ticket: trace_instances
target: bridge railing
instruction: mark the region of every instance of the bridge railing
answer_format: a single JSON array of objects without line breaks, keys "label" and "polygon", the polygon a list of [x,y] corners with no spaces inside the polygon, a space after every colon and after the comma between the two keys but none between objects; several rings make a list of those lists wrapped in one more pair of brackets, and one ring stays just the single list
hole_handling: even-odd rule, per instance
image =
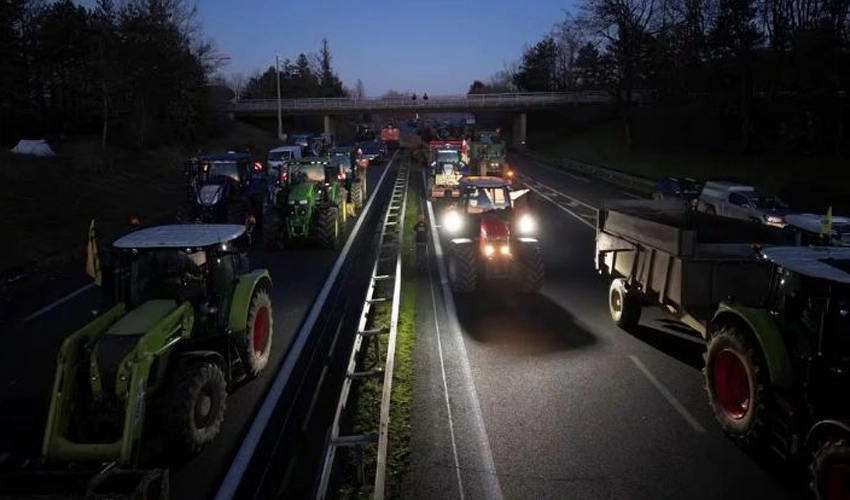
[{"label": "bridge railing", "polygon": [[[286,110],[356,109],[384,109],[442,107],[471,107],[532,106],[538,105],[591,102],[600,102],[610,100],[610,94],[603,91],[577,91],[573,92],[540,92],[497,94],[478,94],[431,96],[426,101],[419,95],[415,101],[411,97],[388,98],[375,97],[355,98],[344,97],[336,98],[310,98],[282,99],[280,103],[282,108]],[[277,99],[257,99],[255,100],[242,100],[231,103],[230,108],[236,111],[244,111],[276,109],[278,105]]]}]

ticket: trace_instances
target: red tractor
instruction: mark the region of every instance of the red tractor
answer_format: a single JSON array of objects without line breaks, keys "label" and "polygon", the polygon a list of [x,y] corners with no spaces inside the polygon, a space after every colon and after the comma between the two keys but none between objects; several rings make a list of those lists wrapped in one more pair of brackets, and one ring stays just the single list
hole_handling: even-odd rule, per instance
[{"label": "red tractor", "polygon": [[535,237],[537,225],[529,210],[527,190],[512,191],[509,182],[501,177],[472,176],[461,179],[459,202],[446,213],[442,224],[450,239],[448,255],[449,278],[454,292],[467,293],[476,290],[480,280],[512,280],[521,293],[534,293],[539,291],[543,283],[545,270],[539,243]]}]

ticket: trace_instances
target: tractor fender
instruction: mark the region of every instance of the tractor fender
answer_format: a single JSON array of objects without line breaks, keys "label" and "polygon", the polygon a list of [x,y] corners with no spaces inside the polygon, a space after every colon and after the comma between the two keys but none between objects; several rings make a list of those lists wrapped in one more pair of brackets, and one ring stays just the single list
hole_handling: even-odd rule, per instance
[{"label": "tractor fender", "polygon": [[262,269],[258,269],[246,274],[238,276],[236,286],[233,294],[230,311],[228,327],[230,332],[237,332],[244,331],[247,327],[247,320],[251,299],[255,289],[261,282],[265,282],[270,288],[272,284],[268,270]]},{"label": "tractor fender", "polygon": [[795,382],[795,377],[784,341],[778,327],[768,311],[764,309],[754,308],[721,302],[710,323],[709,333],[717,330],[719,326],[727,324],[742,324],[746,326],[756,339],[766,360],[771,384],[775,386],[787,388],[792,386]]},{"label": "tractor fender", "polygon": [[806,436],[805,443],[806,448],[812,448],[825,438],[831,436],[842,436],[846,439],[850,439],[850,420],[829,419],[817,422],[809,431]]}]

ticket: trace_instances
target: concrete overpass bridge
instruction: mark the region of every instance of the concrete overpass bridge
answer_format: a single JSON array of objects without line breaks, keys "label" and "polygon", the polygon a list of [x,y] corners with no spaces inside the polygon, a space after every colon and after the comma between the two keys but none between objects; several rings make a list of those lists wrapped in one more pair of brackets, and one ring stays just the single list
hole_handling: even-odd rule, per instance
[{"label": "concrete overpass bridge", "polygon": [[438,96],[429,96],[429,100],[405,98],[318,98],[241,100],[230,103],[226,109],[234,117],[259,117],[280,115],[324,115],[324,130],[329,133],[334,133],[334,117],[346,114],[412,112],[423,114],[430,112],[472,112],[485,110],[510,112],[514,113],[514,138],[518,143],[525,140],[527,125],[527,111],[535,109],[559,107],[581,104],[604,104],[612,101],[612,94],[602,91],[575,91],[571,92],[543,92],[496,94],[477,94]]}]

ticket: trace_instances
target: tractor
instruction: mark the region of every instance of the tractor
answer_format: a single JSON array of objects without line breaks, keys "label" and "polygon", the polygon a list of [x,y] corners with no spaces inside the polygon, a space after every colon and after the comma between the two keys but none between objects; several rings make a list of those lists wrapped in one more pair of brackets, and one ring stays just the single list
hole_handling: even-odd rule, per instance
[{"label": "tractor", "polygon": [[355,210],[361,210],[366,196],[366,182],[365,167],[360,166],[357,161],[356,147],[336,147],[331,150],[331,165],[341,169],[344,175],[343,183],[347,194],[346,201],[352,204]]},{"label": "tractor", "polygon": [[494,177],[473,176],[464,178],[460,185],[460,196],[456,206],[450,207],[443,220],[443,225],[450,239],[448,255],[449,278],[453,290],[458,293],[469,293],[476,290],[480,280],[508,280],[514,282],[521,293],[537,293],[543,285],[545,270],[540,247],[535,235],[536,223],[530,212],[528,190],[513,191],[505,179]]},{"label": "tractor", "polygon": [[498,132],[478,132],[474,141],[470,142],[469,147],[469,153],[471,170],[477,175],[502,177],[512,183],[514,173],[510,168],[506,159],[506,151],[504,141],[501,140]]},{"label": "tractor", "polygon": [[428,183],[426,193],[429,198],[443,197],[448,198],[458,197],[461,177],[469,173],[466,165],[462,160],[462,141],[431,141],[430,146],[430,166],[427,177]]},{"label": "tractor", "polygon": [[324,248],[334,248],[338,240],[345,211],[345,202],[346,196],[342,183],[345,178],[345,171],[341,164],[331,162],[330,158],[311,157],[294,161],[290,165],[289,179],[286,188],[286,195],[278,197],[278,203],[268,208],[263,218],[264,224],[263,233],[266,244],[273,248],[279,248],[297,240],[317,240]]},{"label": "tractor", "polygon": [[266,200],[269,196],[268,184],[269,180],[261,163],[252,161],[250,154],[231,152],[223,154],[195,156],[186,162],[185,169],[188,190],[186,202],[181,206],[176,217],[177,222],[248,224],[250,226],[262,213]]},{"label": "tractor", "polygon": [[[167,456],[192,456],[214,440],[222,427],[228,393],[240,382],[257,377],[268,364],[273,338],[271,280],[267,270],[250,270],[247,254],[248,240],[244,225],[166,225],[140,229],[116,240],[103,267],[103,312],[64,341],[59,352],[42,449],[43,465],[69,471],[68,464],[90,464],[94,471],[103,463],[114,463],[118,469],[140,472],[139,465],[148,465]],[[87,495],[104,482],[101,473],[90,480]]]}]

